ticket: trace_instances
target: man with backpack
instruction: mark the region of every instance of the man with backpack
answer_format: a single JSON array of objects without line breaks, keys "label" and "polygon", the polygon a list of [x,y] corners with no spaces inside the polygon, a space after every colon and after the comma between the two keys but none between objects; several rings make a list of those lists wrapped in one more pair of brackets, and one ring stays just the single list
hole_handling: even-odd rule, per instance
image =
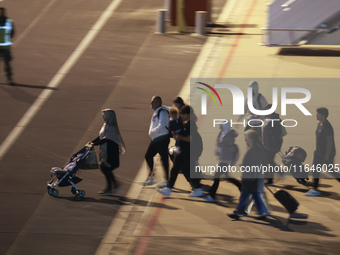
[{"label": "man with backpack", "polygon": [[160,96],[153,96],[151,102],[151,107],[154,111],[152,116],[150,125],[149,130],[149,135],[151,139],[152,139],[145,155],[146,161],[150,170],[149,178],[145,181],[144,185],[152,185],[155,183],[153,170],[154,164],[154,157],[157,153],[160,155],[163,166],[165,172],[165,176],[166,182],[169,178],[169,164],[168,147],[170,139],[168,128],[169,122],[169,113],[167,108],[162,105],[162,100]]}]

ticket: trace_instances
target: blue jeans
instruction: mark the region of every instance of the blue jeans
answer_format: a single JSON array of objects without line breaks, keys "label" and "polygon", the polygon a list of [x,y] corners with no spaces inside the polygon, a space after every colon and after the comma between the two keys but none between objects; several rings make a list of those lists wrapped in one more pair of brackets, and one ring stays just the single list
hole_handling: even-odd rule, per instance
[{"label": "blue jeans", "polygon": [[236,209],[235,213],[239,214],[240,215],[246,215],[245,211],[246,205],[250,195],[252,195],[253,198],[255,202],[255,204],[260,215],[264,215],[268,214],[267,208],[266,207],[264,203],[260,194],[262,194],[259,192],[241,192],[240,199],[239,197],[239,202]]}]

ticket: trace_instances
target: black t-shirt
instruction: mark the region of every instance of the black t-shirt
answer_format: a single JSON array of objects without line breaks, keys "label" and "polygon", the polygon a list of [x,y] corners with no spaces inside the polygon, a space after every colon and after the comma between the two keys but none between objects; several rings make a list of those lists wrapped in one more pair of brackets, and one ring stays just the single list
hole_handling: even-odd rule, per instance
[{"label": "black t-shirt", "polygon": [[[187,142],[183,140],[181,140],[180,143],[181,153],[183,153],[185,155],[190,155],[190,142]],[[189,121],[184,124],[183,123],[183,127],[180,133],[181,136],[185,137],[190,136],[190,121]]]},{"label": "black t-shirt", "polygon": [[329,155],[330,159],[334,158],[335,154],[335,148],[334,135],[334,131],[332,126],[328,120],[327,121],[326,119],[324,123],[319,122],[316,131],[316,150],[317,154],[323,158],[325,156],[326,150],[327,141],[327,137],[331,136],[332,138],[331,144],[332,142],[332,148]]}]

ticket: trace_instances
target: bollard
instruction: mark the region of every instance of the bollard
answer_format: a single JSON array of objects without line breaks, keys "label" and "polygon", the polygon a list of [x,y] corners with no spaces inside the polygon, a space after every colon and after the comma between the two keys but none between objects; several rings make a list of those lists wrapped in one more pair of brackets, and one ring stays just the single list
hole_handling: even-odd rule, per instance
[{"label": "bollard", "polygon": [[165,20],[167,21],[171,21],[171,1],[169,0],[165,0],[164,7],[166,10],[166,15]]},{"label": "bollard", "polygon": [[158,12],[156,28],[156,32],[154,33],[159,34],[164,34],[166,31],[165,21],[166,11],[165,9],[159,9]]},{"label": "bollard", "polygon": [[205,35],[206,33],[206,18],[207,12],[205,11],[196,11],[195,28],[195,33],[199,35]]}]

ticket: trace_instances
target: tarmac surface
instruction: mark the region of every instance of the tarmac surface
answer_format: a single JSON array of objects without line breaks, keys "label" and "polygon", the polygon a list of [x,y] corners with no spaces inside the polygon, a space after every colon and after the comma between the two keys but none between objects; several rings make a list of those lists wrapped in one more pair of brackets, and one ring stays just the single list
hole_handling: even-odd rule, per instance
[{"label": "tarmac surface", "polygon": [[[13,2],[4,0],[3,4],[7,9],[8,16],[14,20],[17,32],[13,54],[13,64],[16,86],[0,84],[0,152],[14,127],[22,126],[18,122],[43,91],[54,91],[29,123],[24,124],[22,133],[0,158],[0,200],[3,205],[0,215],[0,254],[174,254],[337,254],[340,247],[339,208],[340,192],[339,183],[332,179],[321,180],[322,197],[305,197],[303,193],[309,189],[290,179],[279,181],[276,186],[288,190],[301,204],[287,226],[288,214],[273,197],[267,194],[272,213],[267,221],[256,220],[254,211],[241,221],[230,220],[226,215],[235,209],[240,192],[226,182],[221,182],[216,203],[207,203],[201,198],[189,198],[190,187],[181,174],[170,198],[165,198],[155,191],[155,186],[143,187],[147,174],[143,156],[149,141],[147,132],[152,112],[149,107],[150,98],[157,93],[162,97],[165,105],[169,105],[177,94],[189,101],[189,77],[257,79],[304,78],[301,82],[315,95],[307,106],[313,112],[322,104],[330,109],[330,119],[335,131],[336,147],[340,148],[339,136],[340,122],[336,119],[340,104],[337,99],[340,61],[337,47],[270,48],[257,45],[261,40],[261,27],[265,27],[265,1],[253,0],[231,1],[223,8],[225,1],[214,1],[213,22],[224,26],[213,28],[207,37],[179,34],[171,30],[165,35],[154,35],[157,9],[163,8],[163,3],[154,0],[140,1],[121,1],[98,32],[96,36],[55,88],[51,88],[51,80],[69,58],[93,26],[113,1],[92,2],[87,0],[65,1],[20,0]],[[114,172],[124,185],[114,197],[102,197],[96,193],[104,186],[104,179],[99,170],[81,171],[80,175],[84,180],[77,186],[87,192],[84,199],[74,199],[68,188],[59,188],[60,195],[55,199],[46,193],[50,167],[64,165],[70,156],[90,140],[96,137],[102,124],[101,109],[108,108],[116,109],[120,130],[127,146],[127,153],[121,157],[121,167]],[[308,156],[306,162],[311,164],[317,122],[314,115],[285,137],[283,150],[295,143],[306,149]],[[157,162],[157,181],[162,182],[162,171]],[[243,152],[245,148],[242,134],[237,141]],[[323,88],[320,84],[324,78],[333,78]],[[211,180],[203,180],[205,190],[211,184]],[[263,94],[270,99],[270,91],[263,89]],[[205,126],[208,120],[201,120],[200,125]],[[205,142],[205,148],[213,146]]]}]

